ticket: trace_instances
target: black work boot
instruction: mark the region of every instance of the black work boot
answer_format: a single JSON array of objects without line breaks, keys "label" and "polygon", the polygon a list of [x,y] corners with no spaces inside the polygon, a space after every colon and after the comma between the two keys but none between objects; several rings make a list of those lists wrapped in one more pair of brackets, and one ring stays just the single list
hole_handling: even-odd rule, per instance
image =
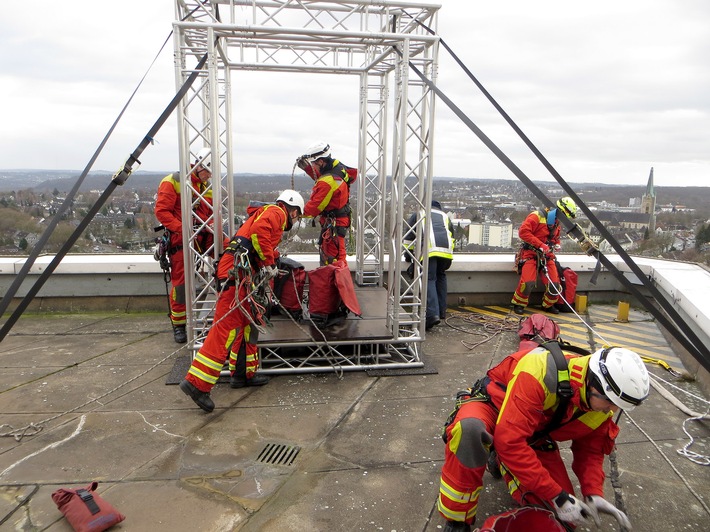
[{"label": "black work boot", "polygon": [[259,386],[266,385],[269,381],[269,377],[255,373],[252,377],[248,379],[243,376],[237,376],[235,372],[230,379],[230,388],[239,388],[251,386]]},{"label": "black work boot", "polygon": [[447,521],[446,525],[443,530],[443,532],[471,532],[472,529],[470,524],[464,522],[456,521]]},{"label": "black work boot", "polygon": [[174,339],[176,343],[183,344],[187,342],[186,325],[173,325]]},{"label": "black work boot", "polygon": [[515,314],[522,315],[524,314],[524,307],[520,305],[514,305],[513,307],[513,311]]},{"label": "black work boot", "polygon": [[184,379],[179,384],[180,389],[187,395],[203,410],[208,413],[213,412],[215,405],[211,398],[209,393],[201,391],[188,381]]},{"label": "black work boot", "polygon": [[548,312],[552,314],[558,314],[560,313],[559,309],[555,306],[553,305],[549,307],[543,305],[542,308],[543,311]]}]

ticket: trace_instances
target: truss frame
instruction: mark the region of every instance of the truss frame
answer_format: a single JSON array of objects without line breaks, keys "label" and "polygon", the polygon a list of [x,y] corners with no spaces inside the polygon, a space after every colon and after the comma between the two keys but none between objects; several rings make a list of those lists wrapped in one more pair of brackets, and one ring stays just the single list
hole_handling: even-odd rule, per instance
[{"label": "truss frame", "polygon": [[[363,347],[342,349],[353,341],[329,347],[338,364],[329,366],[333,370],[356,369],[384,365],[394,358],[394,364],[421,365],[418,346],[423,337],[426,296],[427,260],[419,261],[426,249],[431,196],[433,137],[435,93],[408,71],[410,61],[435,82],[438,58],[437,13],[441,5],[382,0],[215,0],[201,1],[175,0],[174,44],[176,85],[180,86],[192,71],[190,67],[207,53],[208,60],[197,81],[178,108],[178,129],[181,175],[189,175],[191,162],[201,147],[212,146],[213,175],[210,187],[215,213],[205,224],[195,227],[189,216],[183,216],[183,239],[185,263],[186,280],[188,339],[195,350],[199,348],[209,328],[217,296],[212,266],[221,253],[223,237],[234,233],[231,91],[231,71],[239,70],[323,73],[357,76],[360,85],[357,195],[353,199],[356,242],[355,282],[362,286],[384,287],[387,291],[387,325],[392,340],[371,350],[388,356],[363,356]],[[269,371],[269,362],[280,361],[274,346],[260,346],[265,372],[316,370],[310,363],[323,349],[315,341],[304,365],[278,363]],[[181,179],[182,212],[190,212],[193,202],[201,200],[187,179]],[[200,230],[214,233],[214,245],[208,250],[197,249],[196,237]],[[415,265],[413,278],[404,277],[401,257],[408,256]],[[403,235],[411,229],[416,233],[414,249],[403,246]],[[411,228],[405,220],[410,212],[424,213]],[[366,339],[357,339],[354,344],[375,345]]]}]

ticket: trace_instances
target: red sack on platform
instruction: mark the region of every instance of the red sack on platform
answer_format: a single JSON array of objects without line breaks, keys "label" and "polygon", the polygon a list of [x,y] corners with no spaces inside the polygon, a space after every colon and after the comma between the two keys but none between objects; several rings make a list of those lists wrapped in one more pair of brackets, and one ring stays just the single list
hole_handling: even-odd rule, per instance
[{"label": "red sack on platform", "polygon": [[543,508],[527,506],[519,508],[500,514],[488,517],[481,528],[475,531],[482,532],[565,532],[566,530],[563,526],[556,518],[554,513]]},{"label": "red sack on platform", "polygon": [[311,315],[324,316],[333,313],[338,309],[342,302],[335,279],[336,266],[332,265],[326,265],[308,272],[309,295],[308,300],[308,308]]},{"label": "red sack on platform", "polygon": [[101,532],[124,520],[125,516],[118,512],[114,507],[95,492],[98,483],[94,482],[85,488],[72,489],[68,488],[62,488],[52,493],[51,497],[59,509],[76,532]]},{"label": "red sack on platform", "polygon": [[360,317],[361,311],[355,292],[351,274],[346,263],[337,260],[334,264],[323,266],[308,272],[309,295],[308,300],[309,320],[318,327],[328,327],[342,322],[351,311]]}]

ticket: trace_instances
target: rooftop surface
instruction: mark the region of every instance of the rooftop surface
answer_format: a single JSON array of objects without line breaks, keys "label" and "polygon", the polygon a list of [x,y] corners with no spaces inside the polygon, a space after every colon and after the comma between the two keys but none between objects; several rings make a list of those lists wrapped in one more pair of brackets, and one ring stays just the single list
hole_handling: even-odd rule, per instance
[{"label": "rooftop surface", "polygon": [[[425,366],[404,376],[379,376],[380,372],[360,372],[278,375],[265,387],[234,390],[221,382],[212,393],[218,408],[206,415],[174,385],[165,385],[179,355],[165,313],[49,314],[24,315],[0,346],[0,434],[0,530],[72,530],[51,500],[51,493],[60,487],[81,487],[98,480],[98,492],[127,517],[115,530],[144,531],[277,531],[332,530],[437,531],[445,525],[435,508],[443,453],[439,429],[452,408],[455,392],[470,385],[517,346],[516,321],[504,308],[450,308],[448,319],[428,333],[422,349]],[[690,442],[682,427],[688,416],[653,389],[647,403],[620,419],[621,430],[613,460],[607,461],[606,499],[626,510],[636,531],[704,531],[710,529],[710,468],[694,463],[676,451]],[[633,310],[628,324],[615,322],[616,308],[592,304],[584,317],[609,342],[621,344],[684,369],[649,314]],[[696,384],[673,376],[656,364],[647,364],[650,372],[694,395],[663,385],[693,410],[705,413],[709,406]],[[502,482],[485,475],[486,488],[480,499],[478,526],[486,517],[514,507]],[[590,348],[587,328],[572,313],[558,317],[564,339]],[[688,421],[685,428],[695,441],[689,450],[710,455],[710,429],[707,422]],[[259,457],[263,450],[273,447],[291,451],[292,463]],[[614,519],[603,515],[603,530],[619,530]]]}]

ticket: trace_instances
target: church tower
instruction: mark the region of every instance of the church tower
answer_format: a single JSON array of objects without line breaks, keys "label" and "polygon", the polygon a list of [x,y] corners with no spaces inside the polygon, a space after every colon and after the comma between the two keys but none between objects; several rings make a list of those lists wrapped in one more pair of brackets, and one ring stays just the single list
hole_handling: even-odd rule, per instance
[{"label": "church tower", "polygon": [[652,236],[655,230],[655,217],[656,197],[653,180],[653,168],[652,166],[650,173],[645,193],[642,198],[641,203],[641,212],[645,213],[649,215],[648,231],[650,236]]}]

